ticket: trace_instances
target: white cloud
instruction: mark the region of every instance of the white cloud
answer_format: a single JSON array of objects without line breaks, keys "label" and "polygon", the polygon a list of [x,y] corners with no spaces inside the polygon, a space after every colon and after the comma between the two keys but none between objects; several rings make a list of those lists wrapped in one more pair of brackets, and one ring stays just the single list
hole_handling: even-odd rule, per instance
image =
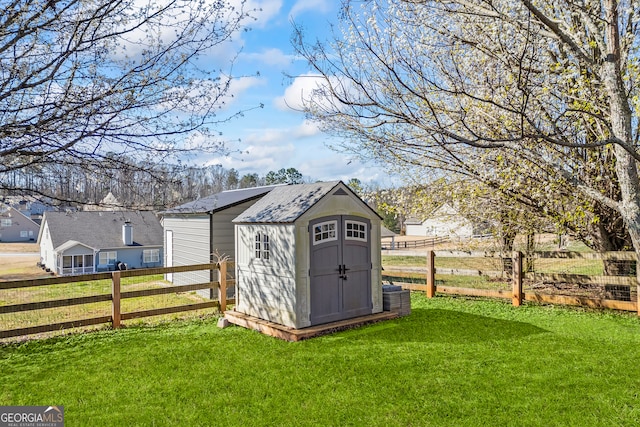
[{"label": "white cloud", "polygon": [[271,49],[266,49],[259,53],[251,53],[241,54],[242,58],[248,61],[253,61],[262,63],[267,65],[276,66],[280,66],[284,67],[290,65],[293,60],[294,60],[295,56],[285,54],[282,50],[275,48],[269,48]]},{"label": "white cloud", "polygon": [[332,6],[331,5],[335,0],[298,0],[294,5],[291,10],[289,14],[291,17],[295,17],[305,12],[310,11],[322,13],[326,13],[330,11]]},{"label": "white cloud", "polygon": [[[257,27],[265,27],[273,18],[278,16],[282,7],[283,1],[281,0],[247,0],[244,6],[244,10],[249,13],[249,14],[252,19],[248,26]],[[239,8],[242,2],[239,0],[233,0],[231,3],[235,5]]]},{"label": "white cloud", "polygon": [[284,95],[275,99],[274,104],[277,108],[283,111],[299,110],[303,110],[303,100],[308,99],[313,95],[315,91],[322,87],[324,81],[323,77],[317,74],[309,73],[296,77],[294,80],[285,90]]}]

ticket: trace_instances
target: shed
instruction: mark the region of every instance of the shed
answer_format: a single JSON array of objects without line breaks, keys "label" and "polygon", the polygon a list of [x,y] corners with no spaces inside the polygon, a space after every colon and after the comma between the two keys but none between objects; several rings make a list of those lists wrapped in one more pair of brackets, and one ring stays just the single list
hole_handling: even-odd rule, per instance
[{"label": "shed", "polygon": [[234,311],[288,327],[298,329],[382,312],[380,227],[382,218],[341,181],[335,181],[277,187],[233,220],[236,234],[236,278],[237,302]]},{"label": "shed", "polygon": [[[235,242],[233,219],[274,188],[274,186],[265,186],[223,191],[167,210],[161,213],[164,232],[165,264],[168,267],[216,262],[215,254],[234,258]],[[215,277],[209,277],[209,272],[203,272],[176,273],[167,275],[167,280],[177,285],[185,285],[219,280]],[[209,290],[199,290],[198,294],[207,298],[217,297],[217,293]]]}]

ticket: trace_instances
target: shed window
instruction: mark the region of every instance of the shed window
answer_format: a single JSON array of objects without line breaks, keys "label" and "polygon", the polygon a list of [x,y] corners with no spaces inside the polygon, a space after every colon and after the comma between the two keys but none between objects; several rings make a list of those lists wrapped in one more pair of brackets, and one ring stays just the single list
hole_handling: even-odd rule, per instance
[{"label": "shed window", "polygon": [[159,256],[160,252],[159,249],[146,249],[148,250],[143,250],[143,263],[159,263],[160,259]]},{"label": "shed window", "polygon": [[269,236],[265,233],[258,232],[255,236],[255,258],[259,259],[270,260],[270,247]]},{"label": "shed window", "polygon": [[336,231],[337,225],[337,220],[319,223],[314,226],[314,232],[313,245],[328,241],[337,240],[337,235]]},{"label": "shed window", "polygon": [[347,220],[345,223],[345,238],[349,240],[354,240],[367,241],[367,227],[366,223],[359,222],[355,221],[351,221]]}]

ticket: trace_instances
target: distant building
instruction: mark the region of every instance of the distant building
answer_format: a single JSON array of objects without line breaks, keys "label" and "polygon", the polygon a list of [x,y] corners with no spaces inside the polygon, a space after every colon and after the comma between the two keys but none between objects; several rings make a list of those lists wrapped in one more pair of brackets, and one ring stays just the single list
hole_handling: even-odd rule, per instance
[{"label": "distant building", "polygon": [[35,242],[36,238],[37,238],[40,226],[29,217],[18,210],[4,203],[0,203],[0,242]]},{"label": "distant building", "polygon": [[98,205],[85,205],[83,208],[84,211],[118,211],[124,209],[122,205],[114,195],[109,191],[108,194],[102,199]]},{"label": "distant building", "polygon": [[450,205],[444,204],[427,217],[421,218],[408,218],[405,222],[405,234],[408,236],[425,236],[459,238],[471,238],[474,234],[474,226],[472,222],[462,216]]},{"label": "distant building", "polygon": [[163,234],[161,225],[153,212],[145,211],[92,211],[88,212],[45,212],[38,239],[41,256],[41,263],[52,271],[59,275],[82,274],[126,268],[147,268],[163,266]]}]

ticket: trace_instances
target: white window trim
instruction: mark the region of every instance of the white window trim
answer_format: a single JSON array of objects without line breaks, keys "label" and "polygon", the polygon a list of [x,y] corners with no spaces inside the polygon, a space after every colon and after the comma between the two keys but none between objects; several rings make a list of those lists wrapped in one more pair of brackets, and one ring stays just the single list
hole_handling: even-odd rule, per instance
[{"label": "white window trim", "polygon": [[143,263],[147,264],[152,263],[159,263],[160,261],[160,250],[158,249],[144,249],[143,252]]},{"label": "white window trim", "polygon": [[12,225],[12,219],[10,218],[1,218],[0,221],[0,226],[3,227],[11,227]]},{"label": "white window trim", "polygon": [[[110,264],[110,261],[113,261],[113,265],[117,259],[117,251],[100,251],[98,255],[98,260],[100,265],[106,265]],[[102,262],[103,256],[103,255],[107,257],[107,262]],[[108,255],[113,254],[113,258]]]},{"label": "white window trim", "polygon": [[[325,243],[331,241],[338,241],[338,220],[330,220],[332,221],[327,221],[319,223],[313,225],[313,245]],[[333,236],[329,235],[328,237],[323,239],[322,235],[325,231],[321,229],[325,225],[333,225],[333,230],[327,230],[326,231],[329,234],[333,231]],[[320,233],[320,239],[317,240],[316,227],[321,227]]]},{"label": "white window trim", "polygon": [[[368,234],[367,223],[359,221],[351,220],[345,220],[344,230],[345,240],[351,240],[367,242],[368,240],[367,236]],[[359,234],[364,233],[364,237],[356,236],[348,236],[347,229],[347,224],[355,225],[359,227],[351,230]],[[360,226],[364,226],[364,230],[360,230]]]},{"label": "white window trim", "polygon": [[269,234],[261,231],[254,234],[254,259],[261,259],[268,262],[271,258],[271,244]]}]

